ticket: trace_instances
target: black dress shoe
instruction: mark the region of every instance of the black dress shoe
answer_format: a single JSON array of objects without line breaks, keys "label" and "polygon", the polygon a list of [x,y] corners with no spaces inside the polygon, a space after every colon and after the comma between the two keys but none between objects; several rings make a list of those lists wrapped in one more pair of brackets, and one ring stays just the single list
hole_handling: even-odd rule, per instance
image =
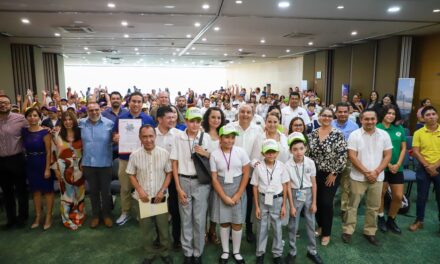
[{"label": "black dress shoe", "polygon": [[307,252],[307,256],[311,261],[312,259],[313,263],[318,264],[322,264],[323,262],[319,255],[317,254],[319,253],[317,253],[313,255],[309,252]]},{"label": "black dress shoe", "polygon": [[202,264],[202,257],[201,256],[199,257],[193,257],[193,262],[191,263],[196,264]]},{"label": "black dress shoe", "polygon": [[175,241],[174,243],[173,241],[173,246],[174,250],[180,250],[182,247],[182,245],[180,241]]},{"label": "black dress shoe", "polygon": [[378,216],[378,218],[377,222],[379,230],[384,233],[388,231],[385,219],[385,217],[382,217]]},{"label": "black dress shoe", "polygon": [[282,257],[276,257],[274,258],[273,259],[273,263],[276,264],[283,264],[284,263]]},{"label": "black dress shoe", "polygon": [[228,258],[224,259],[224,257],[223,259],[221,255],[219,259],[219,264],[227,264],[229,259],[229,253],[227,252],[223,252],[222,255],[224,254],[228,254]]},{"label": "black dress shoe", "polygon": [[235,253],[234,255],[233,253],[233,258],[236,264],[245,264],[245,261],[243,257],[241,260],[236,259],[235,255],[236,257],[236,255],[240,255],[240,253]]},{"label": "black dress shoe", "polygon": [[365,234],[363,235],[366,240],[371,244],[375,246],[379,246],[379,242],[377,240],[374,235],[367,235]]},{"label": "black dress shoe", "polygon": [[193,257],[190,257],[184,256],[184,259],[183,264],[192,264],[193,262]]},{"label": "black dress shoe", "polygon": [[15,226],[16,222],[8,222],[1,228],[4,230],[9,230],[13,228]]},{"label": "black dress shoe", "polygon": [[295,256],[291,256],[293,255],[288,254],[285,259],[285,263],[288,264],[295,264],[296,258],[296,254]]},{"label": "black dress shoe", "polygon": [[256,264],[264,264],[264,254],[260,256],[257,256],[256,260]]},{"label": "black dress shoe", "polygon": [[347,244],[351,243],[351,234],[349,234],[343,233],[341,237],[342,237],[342,241]]},{"label": "black dress shoe", "polygon": [[154,258],[145,258],[142,263],[143,264],[153,264],[153,262]]},{"label": "black dress shoe", "polygon": [[396,220],[390,217],[388,217],[386,224],[387,228],[393,232],[393,233],[397,234],[401,234],[402,232],[401,230],[397,225],[395,221]]},{"label": "black dress shoe", "polygon": [[161,259],[164,263],[169,264],[173,264],[173,261],[171,257],[169,256],[162,256]]}]

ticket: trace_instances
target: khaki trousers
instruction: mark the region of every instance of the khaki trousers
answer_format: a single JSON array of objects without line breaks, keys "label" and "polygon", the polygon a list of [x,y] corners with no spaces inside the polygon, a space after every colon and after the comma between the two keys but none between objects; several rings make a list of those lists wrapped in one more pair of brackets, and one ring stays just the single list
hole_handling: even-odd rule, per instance
[{"label": "khaki trousers", "polygon": [[375,235],[377,228],[377,214],[380,207],[382,188],[383,182],[376,182],[372,184],[367,182],[363,182],[357,181],[350,179],[350,196],[346,218],[346,221],[343,226],[343,233],[349,234],[353,234],[355,230],[356,226],[357,218],[357,210],[361,200],[365,193],[366,196],[366,207],[365,214],[364,229],[363,233],[366,235]]},{"label": "khaki trousers", "polygon": [[351,167],[351,163],[352,162],[348,161],[344,170],[342,171],[341,176],[340,183],[341,203],[341,211],[345,211],[346,212],[348,208],[349,199],[350,191],[350,177]]},{"label": "khaki trousers", "polygon": [[120,190],[121,208],[121,212],[126,213],[130,212],[131,206],[132,197],[131,196],[132,186],[130,181],[129,176],[126,172],[127,164],[128,166],[128,161],[126,160],[119,159],[119,167],[118,176],[121,188]]}]

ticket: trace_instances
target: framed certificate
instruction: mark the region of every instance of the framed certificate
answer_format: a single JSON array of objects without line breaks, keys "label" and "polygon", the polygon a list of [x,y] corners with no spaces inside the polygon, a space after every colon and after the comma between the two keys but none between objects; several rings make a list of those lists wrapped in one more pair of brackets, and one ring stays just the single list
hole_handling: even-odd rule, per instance
[{"label": "framed certificate", "polygon": [[135,150],[141,147],[141,143],[139,137],[139,130],[142,124],[142,119],[119,119],[119,154],[130,154]]}]

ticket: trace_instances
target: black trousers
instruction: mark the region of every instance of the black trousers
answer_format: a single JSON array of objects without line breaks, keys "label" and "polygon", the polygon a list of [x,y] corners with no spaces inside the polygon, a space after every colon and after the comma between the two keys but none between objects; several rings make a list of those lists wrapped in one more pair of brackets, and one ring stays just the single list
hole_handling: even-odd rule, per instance
[{"label": "black trousers", "polygon": [[168,204],[169,211],[171,215],[172,229],[172,234],[174,242],[175,243],[180,242],[181,230],[181,222],[179,210],[179,205],[178,196],[175,184],[174,179],[172,179],[168,188],[169,193]]},{"label": "black trousers", "polygon": [[[4,157],[0,157],[0,186],[3,190],[5,207],[7,219],[7,223],[13,223],[18,220],[23,222],[27,220],[29,215],[29,197],[26,180],[25,163],[24,155],[21,153],[16,155]],[[18,201],[18,218],[16,211],[16,197]]]},{"label": "black trousers", "polygon": [[92,209],[92,217],[99,217],[102,213],[102,217],[110,217],[111,213],[112,201],[110,186],[112,175],[112,167],[91,167],[83,166],[83,172],[85,177],[88,183],[89,189],[89,196],[91,201]]},{"label": "black trousers", "polygon": [[249,182],[246,187],[247,200],[246,215],[246,231],[247,233],[251,233],[252,231],[252,216],[253,198],[253,185],[249,184],[251,183]]},{"label": "black trousers", "polygon": [[324,172],[318,170],[316,178],[317,184],[317,211],[315,217],[316,217],[317,225],[322,228],[322,236],[330,236],[332,227],[333,219],[333,203],[336,192],[340,182],[340,175],[337,176],[334,186],[329,187],[325,185],[326,179],[330,172]]}]

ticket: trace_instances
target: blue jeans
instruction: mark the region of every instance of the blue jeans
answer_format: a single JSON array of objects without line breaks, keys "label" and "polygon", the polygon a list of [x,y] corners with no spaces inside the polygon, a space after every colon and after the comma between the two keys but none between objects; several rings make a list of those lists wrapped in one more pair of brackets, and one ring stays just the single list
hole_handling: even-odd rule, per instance
[{"label": "blue jeans", "polygon": [[424,167],[419,166],[416,173],[417,187],[417,205],[416,203],[417,211],[416,209],[417,220],[423,222],[425,214],[425,210],[426,204],[428,200],[430,187],[432,181],[434,186],[439,215],[439,222],[440,220],[440,174],[432,178],[426,171]]}]

